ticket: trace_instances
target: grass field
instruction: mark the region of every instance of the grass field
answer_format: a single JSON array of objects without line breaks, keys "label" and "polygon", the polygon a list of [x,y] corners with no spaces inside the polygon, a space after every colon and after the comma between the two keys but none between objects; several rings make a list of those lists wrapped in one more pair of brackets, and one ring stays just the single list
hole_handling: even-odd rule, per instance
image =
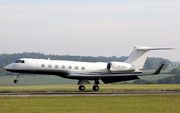
[{"label": "grass field", "polygon": [[67,97],[69,96],[63,97],[0,97],[0,112],[3,113],[12,113],[10,112],[17,113],[80,113],[78,112],[85,113],[179,113],[180,111],[179,107],[180,105],[180,95],[136,95],[132,96],[128,95],[123,95],[125,96],[73,96]]},{"label": "grass field", "polygon": [[[180,113],[179,105],[180,107],[180,95],[175,94],[169,95],[148,95],[132,95],[110,96],[61,96],[57,97],[57,96],[52,97],[44,96],[17,97],[0,97],[0,112],[3,113],[11,113],[9,112],[18,113],[74,113],[80,113],[78,112],[85,113]],[[100,91],[106,91],[110,92],[117,91],[169,91],[167,90],[180,91],[180,84],[149,84],[145,85],[125,84],[108,84],[104,85],[100,85]],[[0,93],[15,92],[73,92],[79,92],[78,85],[45,85],[23,86],[0,86]],[[93,91],[92,88],[93,85],[85,85],[88,92]]]}]

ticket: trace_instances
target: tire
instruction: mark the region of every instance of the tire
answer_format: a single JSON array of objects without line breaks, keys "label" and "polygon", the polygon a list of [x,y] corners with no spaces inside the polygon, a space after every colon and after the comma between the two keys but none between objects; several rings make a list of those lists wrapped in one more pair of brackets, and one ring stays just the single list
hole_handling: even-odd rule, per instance
[{"label": "tire", "polygon": [[15,82],[17,85],[18,81],[19,80],[14,80],[14,84]]},{"label": "tire", "polygon": [[85,89],[85,87],[86,86],[83,85],[79,86],[79,90],[82,91],[86,90]]},{"label": "tire", "polygon": [[93,90],[96,91],[100,90],[99,89],[99,86],[93,86]]}]

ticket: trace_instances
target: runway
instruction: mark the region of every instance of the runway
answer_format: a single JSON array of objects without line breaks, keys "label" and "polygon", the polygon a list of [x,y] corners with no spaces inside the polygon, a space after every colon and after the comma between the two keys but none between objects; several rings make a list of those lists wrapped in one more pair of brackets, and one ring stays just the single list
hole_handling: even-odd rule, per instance
[{"label": "runway", "polygon": [[127,91],[129,92],[50,92],[46,93],[42,92],[41,94],[41,92],[37,93],[0,93],[0,94],[1,97],[6,96],[21,96],[19,97],[23,96],[21,97],[32,96],[114,96],[129,95],[145,95],[160,94],[180,94],[180,91],[143,91],[133,92]]}]

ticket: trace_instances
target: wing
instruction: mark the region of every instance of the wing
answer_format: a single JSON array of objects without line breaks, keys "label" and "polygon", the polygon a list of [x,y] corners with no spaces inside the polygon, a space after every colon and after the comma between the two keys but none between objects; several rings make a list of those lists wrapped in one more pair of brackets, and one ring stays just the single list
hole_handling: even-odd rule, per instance
[{"label": "wing", "polygon": [[119,74],[105,75],[69,75],[69,77],[76,77],[80,78],[78,77],[89,78],[98,78],[111,77],[120,77],[124,76],[122,77],[127,76],[127,77],[130,76],[141,76],[150,75],[154,75],[159,74],[162,69],[164,65],[165,64],[161,64],[161,66],[159,66],[159,68],[153,73],[147,73],[133,74]]},{"label": "wing", "polygon": [[80,78],[88,80],[89,79],[95,79],[100,78],[105,84],[109,83],[118,82],[130,80],[139,79],[138,75],[139,76],[151,75],[155,75],[159,74],[162,69],[164,65],[165,64],[161,64],[161,66],[153,73],[148,73],[132,74],[123,74],[115,75],[117,74],[109,75],[69,75],[69,77],[74,78]]}]

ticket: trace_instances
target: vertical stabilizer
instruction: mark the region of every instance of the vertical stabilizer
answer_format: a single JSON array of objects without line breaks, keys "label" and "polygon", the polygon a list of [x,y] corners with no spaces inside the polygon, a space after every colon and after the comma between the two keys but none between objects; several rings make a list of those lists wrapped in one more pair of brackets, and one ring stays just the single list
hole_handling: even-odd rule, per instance
[{"label": "vertical stabilizer", "polygon": [[134,47],[134,48],[132,52],[129,56],[125,62],[126,63],[128,63],[133,65],[137,68],[135,69],[142,69],[147,58],[148,54],[150,50],[162,50],[173,49],[171,48],[161,48],[147,47],[141,46],[138,46]]}]

